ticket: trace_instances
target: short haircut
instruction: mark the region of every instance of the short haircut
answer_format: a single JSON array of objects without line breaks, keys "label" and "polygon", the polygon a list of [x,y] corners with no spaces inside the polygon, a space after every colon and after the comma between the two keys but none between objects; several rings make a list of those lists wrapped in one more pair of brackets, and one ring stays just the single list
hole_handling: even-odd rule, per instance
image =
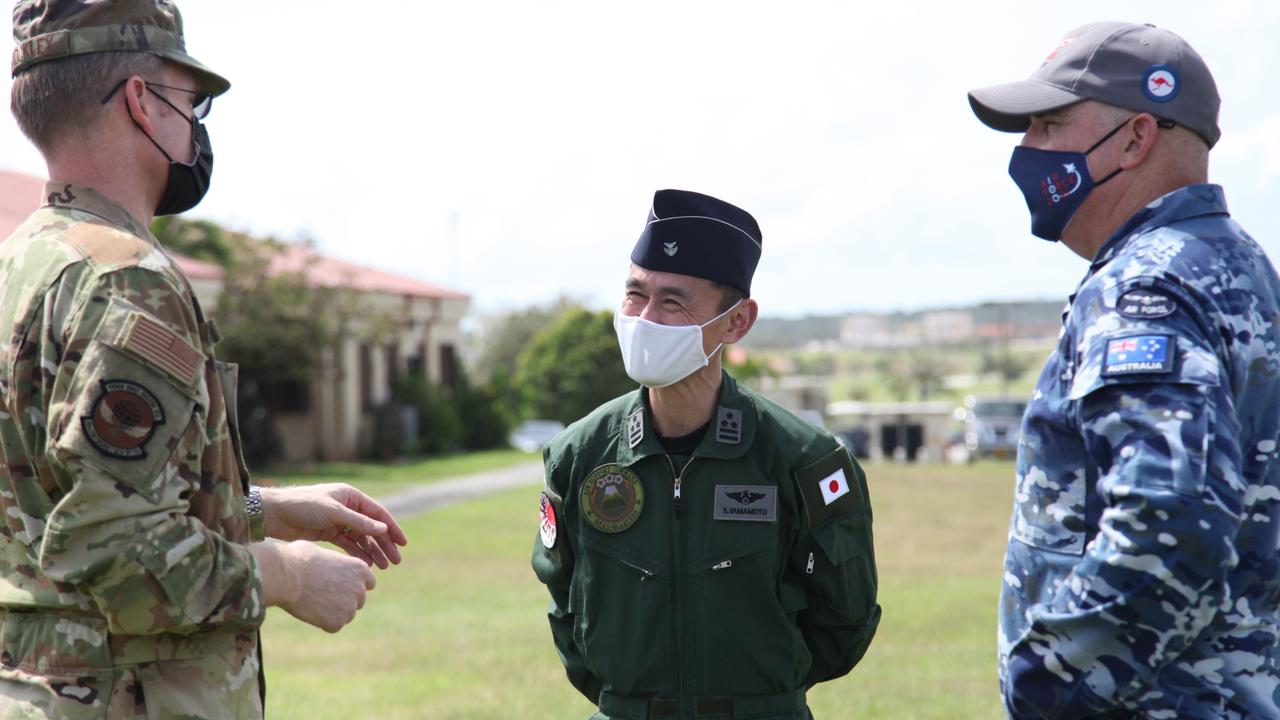
[{"label": "short haircut", "polygon": [[748,296],[743,290],[734,286],[714,281],[710,281],[716,289],[721,292],[721,299],[718,312],[723,313]]},{"label": "short haircut", "polygon": [[78,55],[39,63],[23,71],[14,79],[11,96],[11,110],[22,132],[43,154],[48,155],[58,144],[74,134],[84,134],[98,123],[104,111],[103,99],[115,85],[131,76],[154,77],[161,71],[163,60],[152,54],[136,52],[101,52]]}]

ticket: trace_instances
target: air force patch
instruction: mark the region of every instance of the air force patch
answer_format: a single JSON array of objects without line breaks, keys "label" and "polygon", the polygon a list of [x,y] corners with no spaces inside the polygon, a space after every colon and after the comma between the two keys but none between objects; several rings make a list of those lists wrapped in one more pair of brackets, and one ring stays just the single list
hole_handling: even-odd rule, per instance
[{"label": "air force patch", "polygon": [[1116,311],[1123,317],[1134,319],[1151,319],[1167,317],[1176,311],[1176,305],[1173,299],[1166,295],[1157,291],[1142,289],[1134,289],[1126,292],[1119,297],[1116,304]]},{"label": "air force patch", "polygon": [[1169,335],[1134,335],[1107,340],[1101,376],[1110,377],[1134,374],[1168,373],[1173,370],[1176,345],[1176,337]]},{"label": "air force patch", "polygon": [[165,412],[155,395],[141,384],[126,380],[100,380],[100,394],[93,403],[91,414],[81,418],[81,425],[89,442],[99,451],[112,458],[129,461],[146,459],[147,455],[145,447],[157,427],[165,423]]}]

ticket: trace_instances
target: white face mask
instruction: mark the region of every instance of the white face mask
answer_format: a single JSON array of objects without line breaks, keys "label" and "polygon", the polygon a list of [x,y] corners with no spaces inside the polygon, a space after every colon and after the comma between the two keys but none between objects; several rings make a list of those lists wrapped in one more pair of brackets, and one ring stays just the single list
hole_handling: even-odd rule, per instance
[{"label": "white face mask", "polygon": [[704,354],[702,328],[715,322],[736,308],[739,302],[703,325],[663,325],[615,311],[614,325],[628,376],[640,384],[653,388],[667,387],[680,381],[709,364],[710,360],[724,344],[717,345],[710,355]]}]

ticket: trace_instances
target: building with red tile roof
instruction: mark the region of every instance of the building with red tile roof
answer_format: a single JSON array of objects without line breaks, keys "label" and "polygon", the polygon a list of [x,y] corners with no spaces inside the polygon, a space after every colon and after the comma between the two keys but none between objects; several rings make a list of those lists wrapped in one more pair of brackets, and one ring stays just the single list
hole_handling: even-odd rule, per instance
[{"label": "building with red tile roof", "polygon": [[[318,378],[305,387],[274,393],[272,414],[283,445],[284,461],[355,459],[372,436],[375,408],[390,399],[392,379],[405,373],[421,372],[432,382],[451,386],[458,378],[458,351],[462,338],[460,323],[469,310],[470,298],[466,293],[324,255],[305,245],[289,243],[271,265],[272,271],[293,272],[304,270],[309,281],[317,286],[353,290],[371,311],[382,316],[393,315],[400,321],[394,336],[376,344],[351,336],[330,352]],[[0,243],[10,235],[42,201],[44,179],[0,169]],[[186,274],[203,305],[215,309],[224,285],[223,267],[170,253]]]}]

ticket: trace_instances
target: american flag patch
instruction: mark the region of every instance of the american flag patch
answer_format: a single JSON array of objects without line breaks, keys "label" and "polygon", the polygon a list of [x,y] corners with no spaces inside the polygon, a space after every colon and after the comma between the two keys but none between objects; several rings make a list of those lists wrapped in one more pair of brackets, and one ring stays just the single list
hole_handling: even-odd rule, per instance
[{"label": "american flag patch", "polygon": [[175,332],[156,319],[139,312],[133,312],[127,320],[121,336],[120,348],[131,352],[145,361],[168,373],[186,385],[195,384],[204,361],[203,355]]}]

